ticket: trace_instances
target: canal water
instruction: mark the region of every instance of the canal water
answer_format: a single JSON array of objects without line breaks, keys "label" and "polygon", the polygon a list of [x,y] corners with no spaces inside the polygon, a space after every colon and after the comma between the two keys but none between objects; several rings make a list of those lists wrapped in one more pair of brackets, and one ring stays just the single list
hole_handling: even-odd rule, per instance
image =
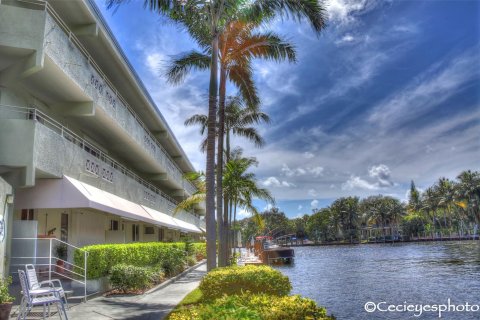
[{"label": "canal water", "polygon": [[[295,265],[275,267],[290,278],[293,287],[292,294],[299,294],[313,299],[319,304],[326,307],[329,314],[333,314],[339,319],[439,319],[439,313],[435,309],[450,308],[441,314],[441,319],[480,319],[480,310],[476,311],[480,303],[480,241],[464,241],[462,242],[440,242],[389,244],[372,244],[349,246],[295,247]],[[373,312],[364,311],[366,302],[372,302],[366,306]],[[397,311],[381,311],[390,308]]]}]

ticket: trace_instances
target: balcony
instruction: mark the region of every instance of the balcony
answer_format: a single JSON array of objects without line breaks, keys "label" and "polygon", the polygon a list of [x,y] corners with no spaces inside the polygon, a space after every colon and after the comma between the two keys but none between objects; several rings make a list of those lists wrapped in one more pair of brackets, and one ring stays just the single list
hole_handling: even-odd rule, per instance
[{"label": "balcony", "polygon": [[[194,194],[196,188],[183,178],[183,172],[158,140],[162,138],[162,132],[154,136],[136,113],[120,94],[101,70],[73,33],[53,10],[48,3],[40,1],[26,1],[36,10],[5,5],[0,5],[4,13],[0,20],[0,30],[7,30],[8,36],[0,36],[0,47],[21,48],[28,51],[28,58],[23,57],[28,63],[22,67],[22,82],[29,92],[49,104],[57,114],[69,118],[88,132],[96,140],[108,146],[127,163],[137,169],[150,174],[158,179],[157,183],[181,196]],[[39,34],[32,36],[22,29],[8,28],[7,26],[17,25],[23,21],[16,21],[22,17],[30,17],[28,22],[29,28]],[[25,43],[17,41],[24,38],[30,40]],[[43,34],[36,31],[43,30]]]},{"label": "balcony", "polygon": [[[58,122],[49,117],[35,108],[24,108],[0,105],[0,149],[10,151],[0,154],[0,170],[2,165],[11,168],[16,166],[24,168],[25,186],[33,186],[37,178],[60,178],[64,175],[70,176],[106,191],[110,192],[128,200],[144,205],[168,214],[173,215],[177,202],[157,187],[139,176],[92,144],[81,138]],[[182,211],[176,216],[183,220],[201,227],[204,222],[188,212]],[[23,141],[19,146],[18,141]]]}]

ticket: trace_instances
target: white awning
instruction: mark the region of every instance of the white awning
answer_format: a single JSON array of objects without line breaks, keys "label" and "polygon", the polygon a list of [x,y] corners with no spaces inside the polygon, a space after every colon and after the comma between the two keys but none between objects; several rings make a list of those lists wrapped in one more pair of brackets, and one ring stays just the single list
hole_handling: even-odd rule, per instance
[{"label": "white awning", "polygon": [[18,189],[15,198],[15,205],[16,209],[24,209],[22,208],[37,209],[70,208],[91,208],[110,213],[129,219],[142,221],[147,223],[187,232],[201,233],[201,230],[194,225],[172,217],[164,213],[130,201],[95,187],[67,176],[62,179],[40,179],[36,181],[36,185],[32,188]]},{"label": "white awning", "polygon": [[177,230],[179,229],[177,225],[174,220],[174,218],[168,215],[148,207],[144,206],[141,207],[152,217],[162,225],[167,226],[168,228]]},{"label": "white awning", "polygon": [[186,222],[179,219],[173,218],[175,222],[182,231],[187,232],[202,233],[202,231],[196,226],[192,224]]}]

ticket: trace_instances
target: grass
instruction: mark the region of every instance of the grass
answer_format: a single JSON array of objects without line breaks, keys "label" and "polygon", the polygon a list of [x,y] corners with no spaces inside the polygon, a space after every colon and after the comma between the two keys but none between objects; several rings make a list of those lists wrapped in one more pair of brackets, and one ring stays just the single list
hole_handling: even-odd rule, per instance
[{"label": "grass", "polygon": [[187,307],[188,309],[188,306],[195,305],[201,303],[203,299],[203,295],[202,291],[198,288],[196,288],[188,294],[184,298],[170,313],[167,317],[166,320],[168,320],[170,315],[170,314],[183,307]]},{"label": "grass", "polygon": [[203,294],[201,290],[198,288],[197,288],[192,291],[179,303],[177,307],[184,306],[201,303],[203,298]]}]

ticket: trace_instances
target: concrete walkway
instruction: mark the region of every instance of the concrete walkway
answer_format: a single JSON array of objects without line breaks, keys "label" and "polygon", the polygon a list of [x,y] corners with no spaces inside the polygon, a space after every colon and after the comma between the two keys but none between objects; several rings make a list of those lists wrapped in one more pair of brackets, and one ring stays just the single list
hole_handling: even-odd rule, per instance
[{"label": "concrete walkway", "polygon": [[175,306],[190,292],[198,286],[201,279],[206,273],[206,264],[203,264],[172,283],[166,286],[142,295],[130,296],[120,296],[102,297],[96,298],[72,307],[67,312],[69,320],[78,320],[82,319],[94,320],[117,319],[139,319],[146,320],[153,319],[157,320],[164,319]]}]

